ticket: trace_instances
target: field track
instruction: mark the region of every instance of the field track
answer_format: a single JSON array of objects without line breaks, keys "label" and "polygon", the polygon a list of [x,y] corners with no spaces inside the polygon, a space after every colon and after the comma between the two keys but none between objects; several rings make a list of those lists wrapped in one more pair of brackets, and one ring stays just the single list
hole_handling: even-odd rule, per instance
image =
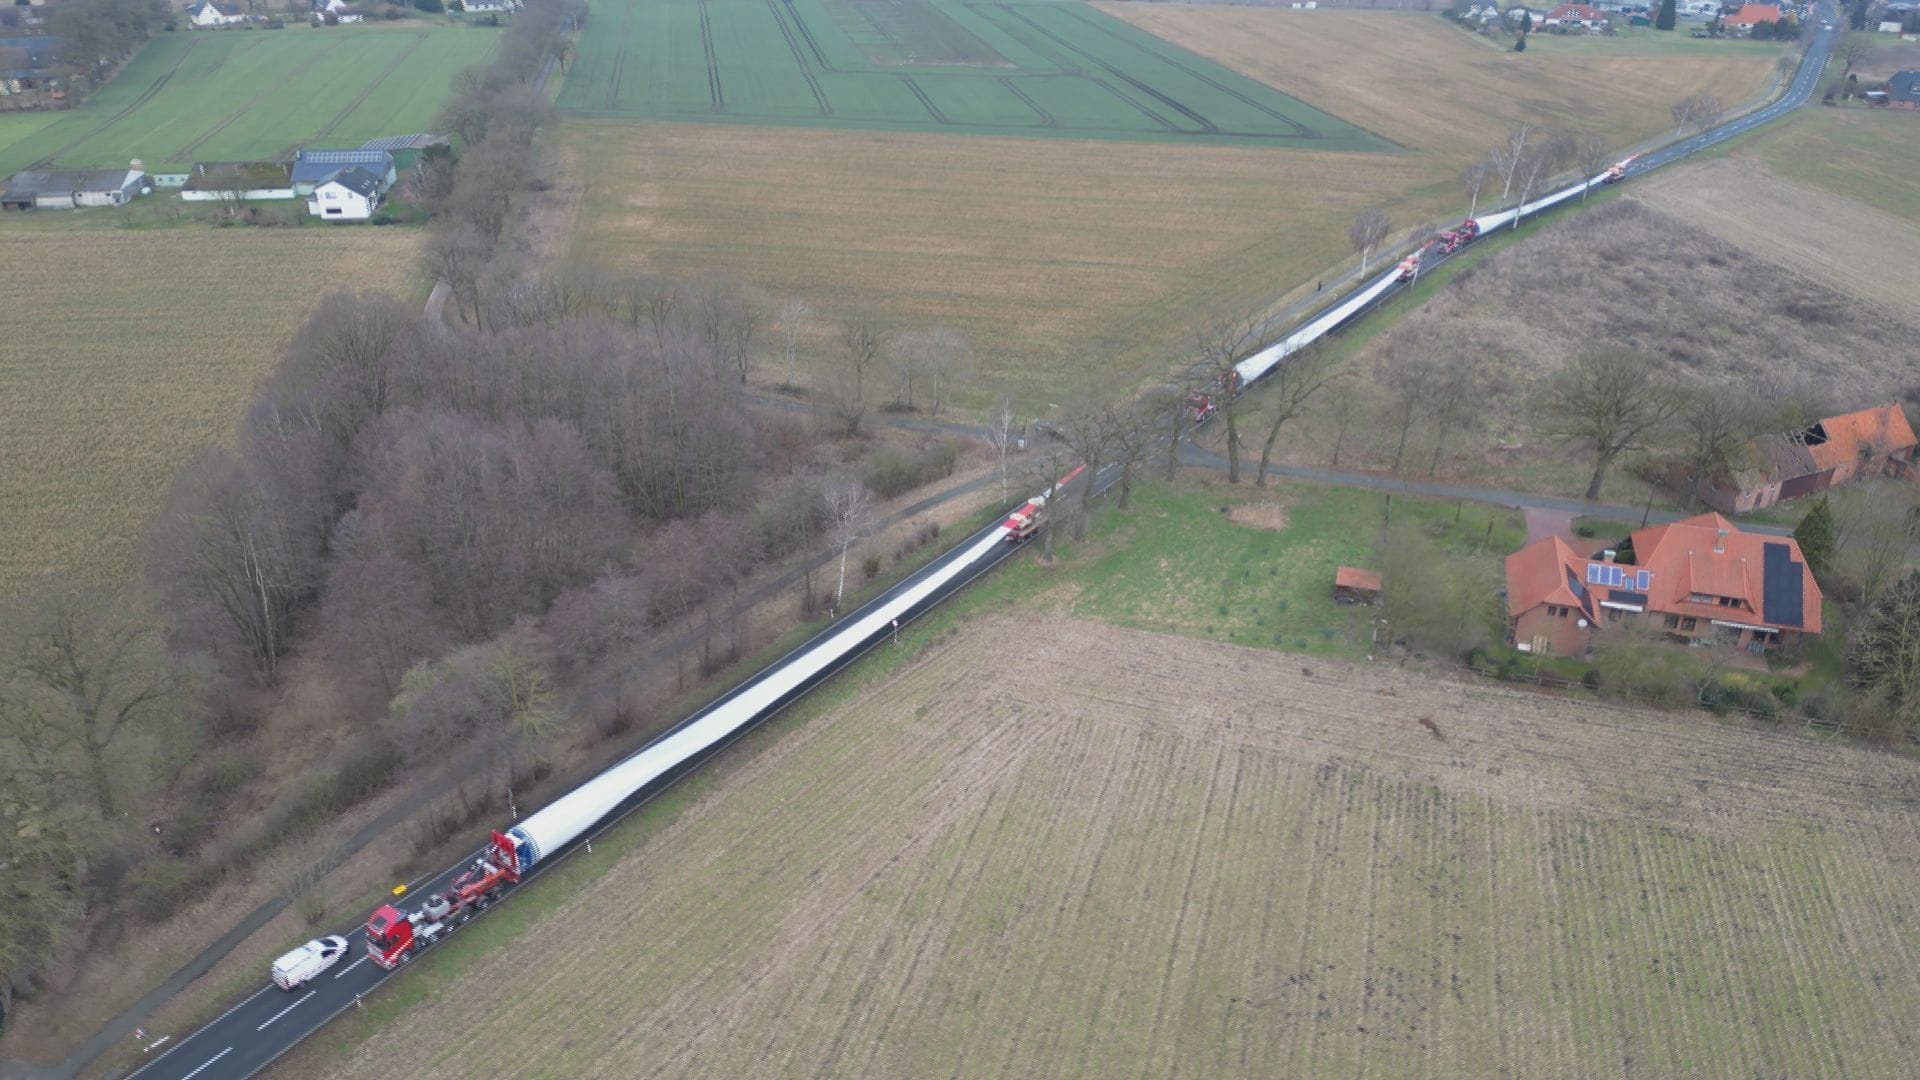
[{"label": "field track", "polygon": [[799,724],[723,773],[599,881],[359,1047],[336,1075],[367,1077],[445,1070],[506,1024],[519,1033],[489,1061],[501,1073],[609,1077],[998,1075],[1119,1076],[1900,1076],[1920,1043],[1904,1020],[1920,1003],[1913,925],[1920,897],[1919,769],[1904,760],[1701,719],[1626,711],[1404,673],[1039,617],[982,619],[858,699]]},{"label": "field track", "polygon": [[63,155],[105,131],[134,113],[160,93],[188,59],[199,42],[195,41],[190,43],[170,68],[156,79],[137,97],[90,130],[56,149],[35,163],[35,167],[46,168],[60,160]]},{"label": "field track", "polygon": [[[329,136],[357,109],[362,105],[428,41],[427,35],[423,33],[415,36],[412,42],[383,69],[377,77],[370,82],[350,101],[338,111],[319,129],[310,136],[311,141],[323,140]],[[299,145],[290,145],[282,150],[283,156],[290,156],[299,149]]]},{"label": "field track", "polygon": [[251,98],[171,154],[165,159],[172,161],[191,161],[201,146],[246,116],[264,100],[273,97],[321,61],[327,59],[343,45],[344,41],[334,41],[330,48],[315,51],[282,75],[272,84],[258,89]]}]

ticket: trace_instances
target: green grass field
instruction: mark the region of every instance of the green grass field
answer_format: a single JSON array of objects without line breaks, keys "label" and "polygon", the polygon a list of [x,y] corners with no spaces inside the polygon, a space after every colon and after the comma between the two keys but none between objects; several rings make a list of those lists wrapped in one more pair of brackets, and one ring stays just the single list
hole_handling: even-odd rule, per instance
[{"label": "green grass field", "polygon": [[963,0],[611,0],[598,5],[559,99],[562,109],[580,116],[796,124],[900,130],[1220,142],[1233,145],[1286,145],[1328,150],[1386,150],[1389,142],[1077,2],[974,3]]},{"label": "green grass field", "polygon": [[69,168],[112,168],[140,158],[150,170],[195,162],[275,158],[312,143],[355,146],[371,138],[425,131],[446,93],[453,73],[482,60],[498,39],[498,32],[479,28],[411,26],[162,34],[82,106],[68,113],[0,118],[0,177],[41,162]]}]

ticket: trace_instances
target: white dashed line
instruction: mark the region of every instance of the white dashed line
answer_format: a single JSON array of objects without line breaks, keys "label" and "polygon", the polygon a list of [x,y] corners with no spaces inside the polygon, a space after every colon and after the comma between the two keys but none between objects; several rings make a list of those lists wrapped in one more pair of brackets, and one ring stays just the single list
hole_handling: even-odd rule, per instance
[{"label": "white dashed line", "polygon": [[313,995],[314,991],[309,992],[257,1027],[257,1031],[262,1030],[284,1016]]},{"label": "white dashed line", "polygon": [[231,1052],[233,1048],[230,1047],[223,1050],[212,1058],[186,1075],[182,1080],[191,1080],[192,1077],[200,1073]]},{"label": "white dashed line", "polygon": [[346,968],[337,973],[334,977],[337,980],[367,961],[368,956],[364,955]]}]

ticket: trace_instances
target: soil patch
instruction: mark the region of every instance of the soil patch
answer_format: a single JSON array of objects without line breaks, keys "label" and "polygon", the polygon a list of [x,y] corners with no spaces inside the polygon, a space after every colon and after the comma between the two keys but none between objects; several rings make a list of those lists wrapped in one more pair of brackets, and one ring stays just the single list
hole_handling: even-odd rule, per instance
[{"label": "soil patch", "polygon": [[1276,531],[1284,530],[1288,524],[1287,512],[1284,506],[1276,502],[1239,503],[1230,509],[1228,516],[1234,523],[1254,528]]}]

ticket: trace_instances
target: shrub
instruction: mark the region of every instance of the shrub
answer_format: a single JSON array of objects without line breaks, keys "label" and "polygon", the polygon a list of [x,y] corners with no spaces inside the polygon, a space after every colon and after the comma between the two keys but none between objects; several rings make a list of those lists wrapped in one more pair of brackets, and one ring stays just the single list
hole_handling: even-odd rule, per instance
[{"label": "shrub", "polygon": [[917,452],[897,447],[882,447],[874,452],[863,469],[862,481],[881,498],[891,498],[912,490],[936,479],[951,475],[957,462],[959,450],[956,441],[942,439]]},{"label": "shrub", "polygon": [[181,907],[201,895],[210,887],[216,877],[205,868],[183,858],[161,857],[148,860],[130,874],[126,882],[135,914],[144,921],[158,923],[171,917]]},{"label": "shrub", "polygon": [[260,775],[263,766],[257,759],[238,751],[230,749],[218,752],[211,757],[193,783],[192,792],[195,801],[203,805],[214,807],[221,806]]}]

